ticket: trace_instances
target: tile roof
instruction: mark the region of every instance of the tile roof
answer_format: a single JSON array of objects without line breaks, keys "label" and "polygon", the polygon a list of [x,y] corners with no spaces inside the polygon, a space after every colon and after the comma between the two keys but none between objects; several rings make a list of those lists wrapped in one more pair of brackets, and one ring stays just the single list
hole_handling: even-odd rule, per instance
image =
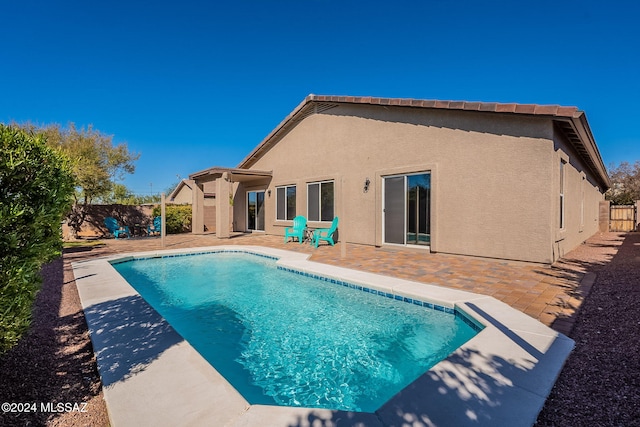
[{"label": "tile roof", "polygon": [[583,112],[576,107],[570,106],[528,104],[506,103],[473,102],[463,101],[424,100],[407,98],[391,98],[369,97],[345,96],[331,96],[310,94],[305,99],[304,104],[312,101],[380,105],[401,106],[458,110],[479,111],[505,113],[526,114],[568,117],[573,118],[579,117]]}]

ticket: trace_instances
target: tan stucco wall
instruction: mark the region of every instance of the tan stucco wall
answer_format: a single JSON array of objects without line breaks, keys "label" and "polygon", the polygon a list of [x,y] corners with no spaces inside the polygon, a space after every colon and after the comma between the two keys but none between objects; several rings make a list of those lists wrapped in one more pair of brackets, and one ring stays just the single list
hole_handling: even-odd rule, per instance
[{"label": "tan stucco wall", "polygon": [[[178,193],[170,203],[175,204],[192,204],[192,191],[188,186],[183,186]],[[215,198],[211,197],[204,197],[204,206],[211,207],[215,207]],[[208,193],[213,193],[216,191],[209,191],[206,189],[204,191]],[[206,188],[211,187],[211,183],[207,183]]]},{"label": "tan stucco wall", "polygon": [[[589,237],[599,231],[599,204],[604,198],[604,194],[592,178],[587,167],[573,147],[557,132],[554,136],[554,145],[555,155],[552,160],[554,164],[554,178],[550,192],[555,198],[553,211],[557,213],[553,219],[555,225],[554,230],[553,259],[558,259],[576,247]],[[565,227],[561,229],[559,222],[560,200],[559,196],[560,180],[560,163],[563,159],[566,163],[565,170]]]},{"label": "tan stucco wall", "polygon": [[175,204],[191,204],[192,202],[192,191],[190,188],[186,186],[182,186],[182,187],[178,193],[174,196],[173,200],[170,201],[170,203]]},{"label": "tan stucco wall", "polygon": [[[210,182],[205,182],[203,186],[202,187],[204,193],[209,194],[215,194],[216,190],[215,181],[208,181]],[[216,202],[215,197],[205,197],[204,202],[204,206],[212,207],[216,207]]]},{"label": "tan stucco wall", "polygon": [[[234,229],[230,218],[233,212],[233,208],[229,203],[229,197],[226,196],[221,199],[227,209],[227,214],[222,216],[229,221],[225,221],[230,225],[220,234],[217,226],[219,213],[217,203],[218,199],[217,195],[220,189],[227,191],[226,187],[230,193],[235,185],[222,178],[224,183],[220,182],[220,188],[218,188],[218,178],[206,176],[198,179],[197,183],[201,190],[202,204],[202,212],[196,212],[194,209],[194,216],[201,215],[202,217],[203,230],[193,232],[215,232],[228,238],[228,232]],[[211,197],[214,193],[217,197]],[[208,196],[203,196],[208,193]]]},{"label": "tan stucco wall", "polygon": [[[336,208],[336,215],[340,216],[341,238],[351,242],[369,244],[382,244],[382,180],[385,175],[429,171],[432,175],[432,251],[548,262],[551,255],[550,243],[553,237],[549,219],[554,200],[548,193],[553,173],[553,130],[551,122],[516,116],[476,113],[385,107],[359,107],[356,111],[348,106],[341,106],[323,114],[316,114],[304,119],[253,165],[252,169],[273,170],[273,178],[269,186],[272,191],[271,197],[266,197],[266,232],[280,234],[287,222],[275,221],[275,190],[276,186],[296,184],[297,188],[297,212],[306,216],[307,182],[333,179],[336,183]],[[371,181],[369,192],[363,193],[364,181],[368,177]]]}]

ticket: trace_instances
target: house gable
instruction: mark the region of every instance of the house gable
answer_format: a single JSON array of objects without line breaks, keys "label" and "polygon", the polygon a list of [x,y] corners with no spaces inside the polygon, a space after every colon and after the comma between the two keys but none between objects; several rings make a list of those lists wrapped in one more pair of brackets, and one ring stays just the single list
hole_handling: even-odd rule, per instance
[{"label": "house gable", "polygon": [[[484,102],[449,101],[343,96],[325,96],[310,94],[238,165],[238,169],[249,169],[288,133],[301,122],[314,114],[325,113],[330,114],[337,106],[350,106],[349,110],[355,115],[368,110],[365,106],[374,106],[378,109],[397,107],[408,112],[414,109],[439,111],[487,113],[494,114],[498,117],[508,115],[526,116],[538,119],[545,118],[551,121],[554,125],[574,147],[603,191],[610,187],[610,181],[584,113],[575,107],[552,105],[488,103]],[[515,131],[519,135],[523,135],[524,129],[521,127]],[[401,116],[395,120],[402,121]]]}]

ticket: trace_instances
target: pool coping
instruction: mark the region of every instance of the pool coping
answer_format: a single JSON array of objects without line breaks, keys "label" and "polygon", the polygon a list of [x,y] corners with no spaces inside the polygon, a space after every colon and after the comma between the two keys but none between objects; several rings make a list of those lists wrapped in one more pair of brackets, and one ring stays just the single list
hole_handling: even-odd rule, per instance
[{"label": "pool coping", "polygon": [[[116,255],[72,263],[75,278],[97,359],[108,413],[113,426],[141,424],[166,425],[214,425],[239,426],[268,425],[272,426],[311,425],[315,419],[326,425],[354,425],[377,426],[408,424],[413,425],[496,425],[529,426],[533,424],[574,345],[572,340],[493,297],[309,261],[310,255],[259,246],[224,245],[211,247],[141,252]],[[166,322],[150,307],[140,308],[139,295],[112,267],[111,262],[142,258],[229,251],[246,252],[277,258],[278,266],[306,274],[333,278],[404,298],[419,300],[458,310],[485,327],[481,332],[396,395],[373,414],[310,408],[294,408],[249,404],[193,347],[170,328],[164,328]],[[142,331],[146,342],[140,341],[137,336]]]}]

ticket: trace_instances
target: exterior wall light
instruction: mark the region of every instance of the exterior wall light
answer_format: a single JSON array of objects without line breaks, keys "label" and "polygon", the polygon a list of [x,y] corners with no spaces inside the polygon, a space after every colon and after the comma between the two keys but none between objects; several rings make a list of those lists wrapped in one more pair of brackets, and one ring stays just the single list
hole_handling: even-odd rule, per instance
[{"label": "exterior wall light", "polygon": [[363,192],[366,193],[368,192],[370,184],[370,179],[367,177],[365,180],[364,185]]}]

